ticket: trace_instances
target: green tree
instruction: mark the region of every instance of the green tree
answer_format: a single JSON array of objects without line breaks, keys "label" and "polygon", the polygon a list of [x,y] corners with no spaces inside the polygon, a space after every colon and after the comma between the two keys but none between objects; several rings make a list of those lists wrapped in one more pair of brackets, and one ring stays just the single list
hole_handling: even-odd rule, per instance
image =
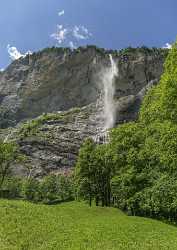
[{"label": "green tree", "polygon": [[74,199],[74,184],[73,175],[69,174],[65,175],[61,174],[57,176],[57,194],[59,198],[61,201],[72,200]]},{"label": "green tree", "polygon": [[110,206],[111,202],[111,179],[113,175],[114,171],[114,167],[113,162],[112,155],[110,151],[110,147],[106,144],[104,145],[98,145],[95,149],[92,155],[92,163],[94,170],[93,182],[95,188],[94,193],[96,204],[97,205],[98,205],[100,200],[101,200],[102,206]]},{"label": "green tree", "polygon": [[75,171],[76,194],[77,198],[79,198],[80,197],[86,200],[89,200],[89,204],[90,206],[92,205],[92,201],[94,197],[95,190],[94,181],[94,169],[92,161],[92,155],[94,151],[95,147],[95,144],[93,140],[89,138],[90,139],[86,139],[81,148],[79,152],[78,160],[77,161]]},{"label": "green tree", "polygon": [[84,199],[89,201],[90,206],[93,198],[98,206],[101,201],[102,206],[110,206],[111,202],[111,186],[110,184],[113,173],[112,154],[109,153],[110,148],[106,145],[99,145],[95,146],[94,142],[88,138],[81,148],[76,167],[77,192],[81,198],[85,198]]},{"label": "green tree", "polygon": [[2,189],[2,187],[6,178],[11,174],[11,167],[14,162],[15,164],[15,160],[16,162],[18,158],[17,149],[16,145],[12,143],[6,143],[0,142],[0,189]]},{"label": "green tree", "polygon": [[147,126],[149,124],[155,121],[159,121],[162,122],[166,120],[177,123],[177,90],[176,92],[177,84],[177,41],[172,47],[168,55],[164,65],[164,72],[162,76],[159,84],[151,89],[150,90],[145,97],[140,113],[140,122],[141,122]]},{"label": "green tree", "polygon": [[40,189],[41,197],[44,202],[48,202],[56,200],[58,198],[57,193],[58,193],[57,182],[57,177],[54,175],[49,175],[45,177],[44,177],[40,184]]}]

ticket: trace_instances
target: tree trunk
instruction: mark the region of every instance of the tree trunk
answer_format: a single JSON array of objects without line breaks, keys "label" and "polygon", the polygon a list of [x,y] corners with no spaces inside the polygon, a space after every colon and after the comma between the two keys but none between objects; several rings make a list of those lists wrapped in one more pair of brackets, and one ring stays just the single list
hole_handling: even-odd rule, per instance
[{"label": "tree trunk", "polygon": [[108,190],[106,185],[105,192],[105,204],[107,208],[108,205]]},{"label": "tree trunk", "polygon": [[89,201],[89,205],[91,208],[92,204],[92,198],[90,194]]},{"label": "tree trunk", "polygon": [[102,202],[102,207],[106,206],[105,205],[105,201],[104,192],[102,195],[102,200],[101,198]]},{"label": "tree trunk", "polygon": [[110,208],[111,202],[111,191],[110,178],[108,180],[108,205]]},{"label": "tree trunk", "polygon": [[7,174],[7,169],[4,169],[4,171],[2,171],[1,175],[2,175],[0,183],[0,190],[2,188],[5,178]]},{"label": "tree trunk", "polygon": [[99,204],[99,198],[100,197],[96,196],[96,201],[95,199],[96,205],[97,207]]}]

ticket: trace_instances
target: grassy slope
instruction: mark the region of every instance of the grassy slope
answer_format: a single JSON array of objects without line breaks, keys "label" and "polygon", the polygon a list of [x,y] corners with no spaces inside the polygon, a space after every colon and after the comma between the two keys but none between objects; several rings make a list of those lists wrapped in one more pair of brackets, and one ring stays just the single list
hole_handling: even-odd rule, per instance
[{"label": "grassy slope", "polygon": [[[132,249],[148,249],[150,250],[177,249],[177,228],[158,221],[136,217],[128,217],[118,210],[111,208],[90,208],[82,203],[75,202],[54,206],[35,205],[25,202],[0,200],[0,250],[49,250],[53,249],[57,250],[82,250],[87,249],[94,250]],[[34,129],[48,118],[54,119],[54,116],[40,119],[27,126],[27,132]]]},{"label": "grassy slope", "polygon": [[128,249],[126,250],[139,249],[159,250],[168,249],[177,249],[177,228],[154,220],[137,217],[128,217],[118,210],[113,208],[95,208],[97,207],[89,208],[86,204],[73,202],[55,206],[36,205],[20,201],[12,201],[0,200],[0,249],[3,250],[45,250],[62,250],[66,249],[71,250],[97,250]]}]

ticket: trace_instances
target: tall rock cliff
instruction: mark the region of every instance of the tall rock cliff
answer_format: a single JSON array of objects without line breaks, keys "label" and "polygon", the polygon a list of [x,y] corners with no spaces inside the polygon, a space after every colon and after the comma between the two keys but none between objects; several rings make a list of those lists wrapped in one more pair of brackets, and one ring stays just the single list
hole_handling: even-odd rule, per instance
[{"label": "tall rock cliff", "polygon": [[166,50],[141,48],[135,49],[130,48],[122,51],[107,51],[103,49],[99,49],[94,46],[87,47],[74,50],[58,48],[46,49],[40,52],[32,54],[13,62],[4,72],[0,74],[0,118],[1,136],[6,140],[16,140],[20,146],[20,150],[28,156],[28,162],[26,166],[17,166],[13,169],[17,174],[41,176],[51,172],[57,172],[69,169],[73,167],[78,153],[79,148],[84,139],[89,136],[96,138],[104,126],[103,109],[103,80],[106,70],[110,65],[109,53],[111,54],[116,64],[119,73],[115,80],[115,92],[114,99],[116,110],[116,124],[136,119],[141,102],[145,94],[147,89],[158,82],[163,70],[163,65],[167,52]]}]

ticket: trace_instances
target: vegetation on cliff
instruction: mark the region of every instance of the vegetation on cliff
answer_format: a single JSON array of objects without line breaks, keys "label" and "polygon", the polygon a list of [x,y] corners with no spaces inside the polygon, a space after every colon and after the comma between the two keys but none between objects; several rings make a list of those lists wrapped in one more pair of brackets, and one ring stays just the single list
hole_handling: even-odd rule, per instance
[{"label": "vegetation on cliff", "polygon": [[11,165],[20,160],[20,156],[16,145],[12,143],[7,143],[0,141],[0,193],[4,184],[4,183],[11,173]]}]

